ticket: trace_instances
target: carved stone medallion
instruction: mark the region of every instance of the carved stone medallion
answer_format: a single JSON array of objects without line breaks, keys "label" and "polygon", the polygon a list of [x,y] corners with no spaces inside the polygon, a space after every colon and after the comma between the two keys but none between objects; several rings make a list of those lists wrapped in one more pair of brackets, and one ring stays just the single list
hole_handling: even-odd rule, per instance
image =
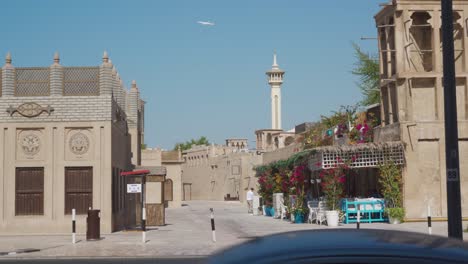
[{"label": "carved stone medallion", "polygon": [[21,115],[29,118],[39,116],[42,112],[46,112],[50,115],[53,110],[54,112],[54,109],[48,105],[47,107],[43,107],[40,105],[34,102],[29,102],[19,105],[16,109],[12,106],[10,106],[7,110],[7,112],[11,115],[12,115],[16,112],[17,112]]},{"label": "carved stone medallion", "polygon": [[69,145],[71,152],[77,155],[82,155],[86,153],[89,149],[89,138],[84,134],[80,132],[79,132],[75,134],[70,138]]},{"label": "carved stone medallion", "polygon": [[37,154],[40,150],[41,144],[40,140],[38,136],[34,134],[27,134],[20,138],[20,144],[25,155],[29,156],[33,156]]}]

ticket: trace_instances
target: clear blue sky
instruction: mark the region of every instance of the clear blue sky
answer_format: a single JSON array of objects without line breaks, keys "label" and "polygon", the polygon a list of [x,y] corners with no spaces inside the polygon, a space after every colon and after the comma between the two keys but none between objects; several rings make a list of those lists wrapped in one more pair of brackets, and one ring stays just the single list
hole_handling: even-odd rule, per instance
[{"label": "clear blue sky", "polygon": [[[0,58],[11,50],[15,66],[40,66],[51,65],[54,51],[60,52],[62,64],[67,66],[100,65],[103,51],[107,50],[127,86],[135,79],[146,102],[146,144],[169,149],[177,142],[205,135],[211,141],[222,144],[227,137],[249,138],[249,145],[254,146],[254,130],[271,127],[270,106],[270,92],[264,72],[271,67],[273,50],[277,49],[279,66],[287,72],[282,90],[283,128],[289,129],[302,122],[319,120],[321,114],[326,114],[342,105],[354,104],[362,98],[355,84],[356,79],[350,72],[355,61],[351,41],[360,44],[366,51],[375,52],[377,45],[376,40],[360,41],[361,36],[377,36],[373,17],[383,0],[298,0],[294,1],[274,0],[255,1],[249,0],[225,1],[213,0],[123,1],[107,0],[53,1],[2,1],[0,21]],[[215,22],[216,26],[208,27],[197,24],[198,20]]]}]

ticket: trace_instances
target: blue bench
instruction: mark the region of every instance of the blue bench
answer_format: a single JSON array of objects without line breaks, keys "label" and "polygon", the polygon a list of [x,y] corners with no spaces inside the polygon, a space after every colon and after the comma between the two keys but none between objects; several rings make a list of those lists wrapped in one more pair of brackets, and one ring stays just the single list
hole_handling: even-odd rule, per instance
[{"label": "blue bench", "polygon": [[342,210],[345,215],[344,223],[348,224],[349,223],[357,223],[357,215],[358,211],[357,208],[359,208],[360,215],[360,222],[364,223],[381,222],[385,222],[388,220],[384,216],[385,203],[383,199],[350,201],[346,199],[342,199]]}]

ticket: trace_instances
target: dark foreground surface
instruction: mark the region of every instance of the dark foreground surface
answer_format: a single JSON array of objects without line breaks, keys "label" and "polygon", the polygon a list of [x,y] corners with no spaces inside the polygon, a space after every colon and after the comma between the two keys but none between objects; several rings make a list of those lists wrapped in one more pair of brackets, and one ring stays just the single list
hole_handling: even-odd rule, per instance
[{"label": "dark foreground surface", "polygon": [[246,263],[313,263],[317,264],[332,263],[358,263],[375,264],[398,263],[424,264],[468,263],[468,243],[458,240],[409,232],[380,230],[328,229],[330,230],[318,230],[298,231],[272,235],[250,241],[216,254],[208,259],[209,263],[223,264]]},{"label": "dark foreground surface", "polygon": [[201,263],[206,263],[206,259],[201,257],[196,257],[166,258],[162,257],[160,258],[87,258],[65,259],[18,259],[0,260],[0,264],[4,264],[8,263],[15,264],[21,263],[30,264],[91,264],[117,264],[121,263],[136,264],[145,264],[149,263],[162,264],[173,264],[192,263],[196,264]]}]

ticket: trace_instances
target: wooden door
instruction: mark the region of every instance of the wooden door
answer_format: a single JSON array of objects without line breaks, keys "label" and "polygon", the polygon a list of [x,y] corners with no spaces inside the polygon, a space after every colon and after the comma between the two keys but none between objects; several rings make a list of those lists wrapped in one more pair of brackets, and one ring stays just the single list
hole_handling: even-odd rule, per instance
[{"label": "wooden door", "polygon": [[[135,229],[141,225],[141,193],[127,193],[127,188],[125,185],[124,190],[125,212],[125,229]],[[141,177],[126,176],[126,184],[132,184],[141,183]]]},{"label": "wooden door", "polygon": [[191,184],[188,184],[184,183],[183,186],[183,200],[186,201],[191,200]]}]

